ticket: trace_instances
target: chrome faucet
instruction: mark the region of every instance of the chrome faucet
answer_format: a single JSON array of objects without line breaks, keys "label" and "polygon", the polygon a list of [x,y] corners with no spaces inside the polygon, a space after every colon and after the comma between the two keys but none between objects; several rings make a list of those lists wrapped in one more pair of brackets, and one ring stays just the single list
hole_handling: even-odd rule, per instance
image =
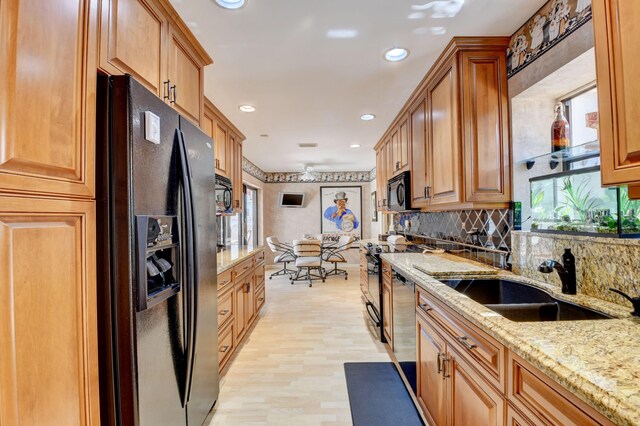
[{"label": "chrome faucet", "polygon": [[564,265],[554,260],[549,259],[544,262],[538,267],[538,271],[544,273],[552,273],[555,269],[558,273],[562,283],[562,293],[567,294],[577,294],[576,274],[575,263],[567,261],[566,256],[562,256],[566,259]]}]

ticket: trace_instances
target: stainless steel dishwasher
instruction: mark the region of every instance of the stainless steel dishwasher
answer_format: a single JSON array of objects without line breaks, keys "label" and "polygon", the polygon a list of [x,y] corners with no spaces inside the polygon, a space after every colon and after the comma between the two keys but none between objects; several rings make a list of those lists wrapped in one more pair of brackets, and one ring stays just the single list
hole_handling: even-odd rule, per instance
[{"label": "stainless steel dishwasher", "polygon": [[397,361],[401,369],[407,380],[415,392],[417,379],[416,372],[416,325],[415,302],[415,283],[398,272],[394,268],[393,279],[393,331],[394,341],[393,350]]}]

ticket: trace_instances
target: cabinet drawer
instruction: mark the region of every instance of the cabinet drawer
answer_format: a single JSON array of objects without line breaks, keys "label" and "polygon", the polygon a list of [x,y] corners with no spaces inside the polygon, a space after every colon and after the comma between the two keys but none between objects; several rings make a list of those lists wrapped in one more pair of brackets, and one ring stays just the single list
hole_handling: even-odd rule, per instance
[{"label": "cabinet drawer", "polygon": [[258,287],[262,285],[264,285],[265,279],[265,268],[264,264],[262,264],[257,267],[254,272],[255,279],[255,283],[256,287]]},{"label": "cabinet drawer", "polygon": [[236,277],[242,276],[243,275],[247,272],[253,268],[253,257],[250,258],[245,260],[240,263],[234,268],[235,276]]},{"label": "cabinet drawer", "polygon": [[229,359],[235,348],[234,343],[234,326],[233,321],[227,328],[219,332],[218,341],[218,362],[219,370],[222,370]]},{"label": "cabinet drawer", "polygon": [[217,288],[219,292],[231,287],[232,281],[232,275],[233,269],[229,269],[217,275]]},{"label": "cabinet drawer", "polygon": [[258,287],[257,290],[255,300],[255,311],[256,313],[261,309],[265,302],[265,288],[263,285],[262,287]]},{"label": "cabinet drawer", "polygon": [[417,310],[431,317],[442,327],[464,356],[468,357],[470,362],[484,375],[487,380],[504,394],[506,384],[505,371],[506,350],[503,345],[476,328],[436,301],[424,290],[417,287]]},{"label": "cabinet drawer", "polygon": [[265,250],[261,251],[255,256],[255,265],[259,265],[259,264],[264,262],[265,260]]},{"label": "cabinet drawer", "polygon": [[219,298],[218,303],[218,329],[224,328],[233,318],[234,310],[234,304],[233,298],[236,292],[229,291]]},{"label": "cabinet drawer", "polygon": [[562,426],[611,425],[613,424],[600,414],[527,363],[516,355],[510,353],[509,362],[508,400],[535,424],[555,425]]}]

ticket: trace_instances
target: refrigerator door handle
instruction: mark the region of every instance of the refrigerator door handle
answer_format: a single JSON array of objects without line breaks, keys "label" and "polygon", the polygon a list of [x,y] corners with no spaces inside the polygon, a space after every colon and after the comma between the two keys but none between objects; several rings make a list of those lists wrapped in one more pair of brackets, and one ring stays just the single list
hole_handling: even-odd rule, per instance
[{"label": "refrigerator door handle", "polygon": [[178,140],[180,155],[181,174],[184,191],[187,243],[187,274],[188,278],[187,283],[187,348],[185,386],[185,404],[190,398],[191,386],[193,379],[193,369],[196,351],[198,306],[197,307],[198,293],[198,269],[196,235],[196,227],[192,192],[191,177],[191,172],[189,164],[184,136],[181,130],[176,129]]}]

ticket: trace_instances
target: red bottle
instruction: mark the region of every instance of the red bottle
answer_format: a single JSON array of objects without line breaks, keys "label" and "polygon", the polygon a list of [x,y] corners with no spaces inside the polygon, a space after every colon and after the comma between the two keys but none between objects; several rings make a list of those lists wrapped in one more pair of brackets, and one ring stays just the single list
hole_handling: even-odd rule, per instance
[{"label": "red bottle", "polygon": [[570,126],[565,116],[563,103],[558,102],[555,107],[555,118],[551,128],[551,136],[552,152],[559,151],[570,147]]}]

